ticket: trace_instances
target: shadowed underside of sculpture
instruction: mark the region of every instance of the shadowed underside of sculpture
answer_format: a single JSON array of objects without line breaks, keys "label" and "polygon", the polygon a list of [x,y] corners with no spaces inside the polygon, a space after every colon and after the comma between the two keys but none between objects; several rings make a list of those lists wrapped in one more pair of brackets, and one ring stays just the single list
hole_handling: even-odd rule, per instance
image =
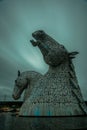
[{"label": "shadowed underside of sculpture", "polygon": [[[83,99],[77,79],[72,61],[72,58],[75,58],[75,55],[79,53],[77,52],[73,52],[69,53],[65,48],[65,47],[57,42],[42,30],[40,30],[33,33],[32,32],[32,36],[35,38],[35,42],[34,40],[30,40],[33,45],[34,46],[38,46],[43,56],[45,62],[49,65],[49,69],[45,75],[39,77],[39,79],[35,83],[33,86],[32,91],[30,91],[28,98],[25,100],[20,110],[20,111],[19,115],[26,116],[69,116],[82,115],[86,115],[87,113],[87,108]],[[32,79],[31,77],[31,79],[30,82]]]}]

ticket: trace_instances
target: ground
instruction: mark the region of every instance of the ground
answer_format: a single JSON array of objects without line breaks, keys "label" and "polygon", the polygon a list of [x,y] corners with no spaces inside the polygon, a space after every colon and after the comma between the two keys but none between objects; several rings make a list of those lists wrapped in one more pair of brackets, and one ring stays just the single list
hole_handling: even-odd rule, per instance
[{"label": "ground", "polygon": [[25,129],[28,130],[84,130],[84,129],[86,130],[87,128],[87,116],[79,117],[81,116],[77,117],[19,117],[14,115],[14,114],[10,112],[5,112],[7,113],[0,113],[0,130],[25,130]]}]

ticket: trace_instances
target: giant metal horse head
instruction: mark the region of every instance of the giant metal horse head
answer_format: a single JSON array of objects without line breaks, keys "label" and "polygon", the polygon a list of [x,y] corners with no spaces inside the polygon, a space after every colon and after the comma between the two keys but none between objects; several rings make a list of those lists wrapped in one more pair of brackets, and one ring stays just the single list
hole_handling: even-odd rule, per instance
[{"label": "giant metal horse head", "polygon": [[31,71],[27,71],[20,73],[20,71],[18,71],[18,76],[16,80],[15,79],[15,83],[14,87],[13,94],[12,94],[14,99],[16,100],[19,99],[24,90],[25,90],[24,97],[24,101],[30,96],[31,92],[34,87],[34,86],[39,79],[39,78],[43,77],[41,76],[43,75],[37,72]]},{"label": "giant metal horse head", "polygon": [[20,71],[18,71],[18,76],[16,80],[15,79],[15,84],[14,88],[13,93],[12,95],[15,100],[19,99],[23,91],[28,85],[28,81],[24,74],[25,73],[20,73]]},{"label": "giant metal horse head", "polygon": [[46,33],[42,30],[37,30],[39,31],[34,31],[36,32],[32,33],[32,35],[35,40],[30,40],[30,41],[33,45],[34,46],[38,46],[41,51],[43,55],[43,57],[46,63],[51,66],[57,66],[62,63],[70,59],[75,58],[75,55],[79,53],[77,52],[73,52],[69,53],[64,46],[60,44]]}]

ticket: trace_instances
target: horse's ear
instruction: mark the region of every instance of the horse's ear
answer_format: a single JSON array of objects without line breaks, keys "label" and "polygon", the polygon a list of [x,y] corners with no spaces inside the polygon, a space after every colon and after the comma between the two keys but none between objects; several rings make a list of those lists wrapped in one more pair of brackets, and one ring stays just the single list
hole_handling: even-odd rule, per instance
[{"label": "horse's ear", "polygon": [[18,76],[20,76],[20,71],[18,69]]}]

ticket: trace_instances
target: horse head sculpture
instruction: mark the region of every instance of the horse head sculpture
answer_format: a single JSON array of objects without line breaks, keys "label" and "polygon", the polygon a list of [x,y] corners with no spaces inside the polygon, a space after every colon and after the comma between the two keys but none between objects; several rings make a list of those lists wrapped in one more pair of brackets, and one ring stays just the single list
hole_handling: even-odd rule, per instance
[{"label": "horse head sculpture", "polygon": [[27,88],[28,84],[28,80],[24,75],[22,72],[21,74],[19,70],[18,73],[18,77],[15,81],[15,87],[14,85],[13,95],[12,95],[15,100],[19,99],[24,89]]},{"label": "horse head sculpture", "polygon": [[82,96],[75,72],[74,66],[72,60],[78,52],[68,52],[66,48],[55,40],[42,30],[39,30],[32,33],[32,35],[35,40],[30,40],[33,46],[38,46],[43,56],[44,60],[49,66],[49,68],[47,72],[43,75],[41,75],[35,72],[30,72],[30,71],[22,73],[21,74],[19,70],[18,73],[18,77],[16,81],[15,82],[15,86],[13,96],[16,99],[18,99],[22,93],[25,88],[26,88],[27,95],[26,93],[24,94],[28,96],[27,97],[20,110],[20,111],[19,115],[26,116],[66,116],[83,115],[87,114],[87,107]]},{"label": "horse head sculpture", "polygon": [[29,95],[31,91],[34,86],[34,85],[39,79],[42,75],[37,72],[31,71],[27,71],[20,73],[22,72],[18,71],[18,76],[16,80],[15,79],[15,83],[13,93],[12,95],[15,100],[19,99],[24,90],[25,90],[24,99],[24,100],[27,99],[27,98]]}]

